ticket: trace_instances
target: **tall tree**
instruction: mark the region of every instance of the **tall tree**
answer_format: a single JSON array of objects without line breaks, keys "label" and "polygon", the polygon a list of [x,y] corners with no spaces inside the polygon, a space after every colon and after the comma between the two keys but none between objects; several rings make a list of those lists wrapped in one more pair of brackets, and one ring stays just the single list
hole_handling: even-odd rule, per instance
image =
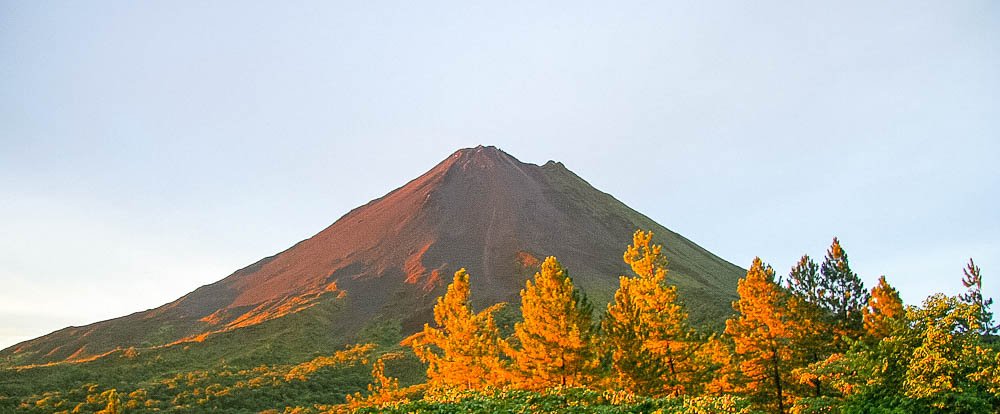
[{"label": "tall tree", "polygon": [[862,313],[868,302],[868,294],[859,276],[851,270],[846,252],[842,247],[838,239],[834,238],[821,266],[821,273],[820,286],[822,290],[821,304],[832,316],[838,339],[839,346],[843,346],[843,337],[854,339],[859,338],[863,327]]},{"label": "tall tree", "polygon": [[760,258],[755,258],[746,276],[739,280],[737,290],[739,299],[732,304],[737,315],[727,321],[725,333],[733,339],[740,369],[745,379],[743,390],[761,404],[773,408],[776,413],[784,413],[791,399],[789,391],[791,371],[795,366],[797,357],[791,345],[802,328],[797,327],[793,309],[801,304],[796,297],[789,295],[776,283],[773,269],[762,262]]},{"label": "tall tree", "polygon": [[902,301],[897,290],[887,283],[885,276],[881,276],[876,286],[872,289],[868,303],[864,310],[863,321],[866,334],[873,339],[877,341],[890,336],[896,323],[904,318],[905,312]]},{"label": "tall tree", "polygon": [[[825,360],[830,354],[830,343],[833,338],[831,330],[831,319],[829,314],[823,307],[824,290],[821,284],[821,278],[819,272],[819,266],[807,255],[803,255],[797,263],[792,268],[786,281],[787,290],[790,294],[798,299],[798,306],[789,309],[791,318],[796,321],[795,326],[800,330],[793,335],[795,341],[792,345],[801,356],[803,364],[812,364]],[[823,397],[825,388],[820,376],[810,375],[806,378],[799,373],[799,382],[807,384],[811,389],[812,397]]]},{"label": "tall tree", "polygon": [[540,271],[534,275],[534,282],[527,280],[525,289],[521,290],[521,306],[523,321],[515,324],[515,337],[519,344],[512,352],[520,375],[516,385],[529,389],[541,389],[557,386],[574,386],[584,384],[597,363],[593,346],[592,307],[586,299],[574,286],[571,278],[555,257],[548,257],[543,263]]},{"label": "tall tree", "polygon": [[606,317],[602,321],[603,331],[611,352],[611,365],[618,384],[628,391],[648,395],[675,394],[683,392],[686,385],[690,386],[692,369],[689,357],[694,347],[691,341],[691,330],[687,324],[687,314],[678,300],[676,287],[666,283],[667,261],[662,252],[662,246],[652,243],[653,232],[636,231],[633,236],[633,244],[628,246],[623,259],[637,275],[633,277],[620,276],[620,288],[615,292],[614,301],[608,305]]},{"label": "tall tree", "polygon": [[975,265],[974,261],[970,258],[969,262],[963,272],[962,284],[967,288],[967,292],[959,295],[959,299],[968,304],[977,307],[979,314],[980,333],[987,335],[995,335],[1000,327],[993,325],[993,315],[989,308],[993,302],[993,298],[984,299],[982,292],[982,282],[981,271],[979,267]]},{"label": "tall tree", "polygon": [[428,363],[427,376],[432,389],[440,388],[463,389],[478,389],[488,385],[501,385],[507,376],[504,364],[500,357],[502,344],[498,330],[492,318],[494,307],[475,315],[471,307],[469,276],[465,269],[461,269],[455,273],[453,281],[448,287],[445,295],[439,298],[434,309],[434,316],[437,328],[425,324],[423,332],[414,337],[411,343],[415,352],[424,362]]}]

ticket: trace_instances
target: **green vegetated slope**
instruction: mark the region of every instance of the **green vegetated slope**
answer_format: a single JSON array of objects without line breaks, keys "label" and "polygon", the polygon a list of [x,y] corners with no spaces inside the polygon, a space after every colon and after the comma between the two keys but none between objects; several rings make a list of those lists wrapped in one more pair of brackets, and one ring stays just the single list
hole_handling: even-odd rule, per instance
[{"label": "green vegetated slope", "polygon": [[[201,342],[188,342],[164,347],[141,349],[121,349],[87,362],[65,363],[21,369],[5,369],[0,380],[0,412],[27,412],[52,413],[79,408],[80,412],[92,412],[106,407],[109,390],[114,389],[130,412],[255,412],[271,408],[283,410],[285,406],[344,403],[344,395],[364,390],[370,381],[371,359],[374,355],[395,355],[389,366],[408,383],[421,382],[424,370],[408,350],[398,347],[401,336],[398,321],[381,321],[362,327],[352,334],[330,330],[330,324],[339,320],[349,299],[332,297],[305,311],[238,330],[212,335]],[[368,345],[346,345],[346,337]]]},{"label": "green vegetated slope", "polygon": [[[718,328],[730,313],[737,280],[745,272],[600,191],[557,162],[535,165],[521,162],[494,147],[478,147],[458,151],[421,176],[382,197],[352,211],[316,235],[162,307],[82,327],[70,327],[0,351],[1,389],[6,404],[48,391],[79,392],[81,387],[99,384],[97,390],[116,388],[121,392],[154,385],[177,375],[201,372],[235,378],[231,372],[263,366],[279,371],[369,340],[374,335],[399,339],[415,332],[432,319],[432,307],[456,269],[467,268],[474,282],[475,305],[480,308],[501,302],[512,304],[497,317],[511,327],[517,316],[518,293],[546,256],[557,255],[600,312],[616,290],[619,276],[629,271],[620,256],[635,229],[652,230],[670,258],[670,281],[676,284],[695,324]],[[365,385],[365,381],[328,394],[333,401]],[[418,377],[403,373],[404,382]],[[391,346],[375,352],[395,352]]]},{"label": "green vegetated slope", "polygon": [[[668,280],[676,286],[691,315],[693,324],[721,328],[722,322],[732,314],[731,302],[736,299],[735,282],[746,271],[715,255],[681,235],[667,228],[621,202],[609,194],[599,191],[560,163],[550,162],[541,167],[554,190],[554,197],[569,209],[573,206],[586,206],[587,210],[573,213],[579,217],[592,217],[619,231],[620,235],[609,242],[618,246],[618,254],[606,251],[619,267],[616,275],[628,274],[628,270],[621,261],[620,252],[630,241],[632,233],[637,229],[652,231],[655,235],[658,243],[663,245],[668,259]],[[570,265],[574,279],[602,310],[602,305],[609,302],[618,286],[617,277],[607,278],[580,278]]]}]

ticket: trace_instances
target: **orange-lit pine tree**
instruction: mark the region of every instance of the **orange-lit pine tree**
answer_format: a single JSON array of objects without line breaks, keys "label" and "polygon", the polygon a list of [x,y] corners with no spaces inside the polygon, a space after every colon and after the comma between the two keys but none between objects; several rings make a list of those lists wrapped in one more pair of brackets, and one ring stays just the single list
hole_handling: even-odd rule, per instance
[{"label": "orange-lit pine tree", "polygon": [[652,244],[652,232],[636,231],[633,236],[633,244],[627,247],[623,260],[630,265],[637,277],[620,276],[620,285],[607,309],[607,314],[602,323],[605,340],[611,353],[611,368],[619,386],[630,392],[648,395],[678,394],[684,392],[686,384],[691,382],[690,354],[693,348],[690,343],[691,330],[687,324],[687,314],[678,300],[676,287],[666,283],[667,262],[660,245]]},{"label": "orange-lit pine tree", "polygon": [[905,315],[905,310],[898,291],[887,283],[885,276],[881,276],[876,286],[872,289],[867,306],[864,310],[863,321],[866,334],[876,342],[893,334],[894,321],[900,321]]},{"label": "orange-lit pine tree", "polygon": [[692,365],[699,367],[700,374],[703,384],[699,384],[701,395],[721,395],[732,394],[736,391],[738,380],[739,370],[734,357],[734,345],[728,336],[713,333],[700,344],[692,357]]},{"label": "orange-lit pine tree", "polygon": [[725,333],[733,339],[743,381],[740,389],[763,405],[772,407],[777,413],[784,413],[791,400],[790,385],[791,370],[795,366],[797,357],[791,346],[801,328],[796,325],[792,309],[800,306],[798,298],[787,294],[775,281],[773,269],[756,257],[745,278],[739,280],[737,290],[739,299],[732,304],[737,315],[727,321]]},{"label": "orange-lit pine tree", "polygon": [[411,342],[415,352],[428,366],[427,372],[428,382],[432,389],[444,388],[455,389],[479,389],[489,385],[502,385],[508,378],[504,361],[501,358],[502,341],[492,316],[497,307],[490,308],[478,314],[473,313],[469,299],[470,293],[469,276],[464,268],[455,273],[453,282],[449,285],[444,296],[439,298],[434,309],[434,316],[437,327],[425,326],[423,332],[415,336]]},{"label": "orange-lit pine tree", "polygon": [[519,346],[510,350],[516,362],[519,376],[515,386],[534,390],[560,386],[578,386],[586,383],[597,362],[593,347],[592,307],[584,296],[575,288],[569,274],[554,257],[548,257],[542,264],[541,269],[520,293],[523,321],[515,324],[515,336]]}]

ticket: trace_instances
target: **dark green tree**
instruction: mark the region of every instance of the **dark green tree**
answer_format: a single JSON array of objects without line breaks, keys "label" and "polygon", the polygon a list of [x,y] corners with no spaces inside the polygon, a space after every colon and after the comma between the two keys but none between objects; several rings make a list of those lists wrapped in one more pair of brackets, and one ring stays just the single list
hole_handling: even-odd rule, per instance
[{"label": "dark green tree", "polygon": [[[802,304],[795,308],[795,313],[793,317],[801,321],[811,321],[798,325],[802,330],[795,336],[794,345],[799,351],[807,364],[817,363],[827,358],[831,350],[829,345],[833,338],[831,330],[832,322],[830,315],[823,307],[824,290],[819,272],[819,266],[807,255],[803,255],[797,264],[793,266],[786,281],[787,291],[801,300]],[[824,396],[824,385],[817,375],[806,380],[811,389],[811,394],[816,397]]]},{"label": "dark green tree", "polygon": [[833,324],[838,338],[846,338],[857,339],[863,331],[863,312],[868,302],[868,293],[858,275],[851,270],[846,252],[840,244],[838,239],[834,238],[831,246],[827,252],[820,269],[821,276],[819,283],[821,291],[820,307],[828,311],[833,320]]},{"label": "dark green tree", "polygon": [[981,271],[979,267],[975,265],[974,261],[970,258],[969,262],[963,272],[962,284],[967,288],[967,292],[959,295],[959,299],[968,304],[978,308],[979,318],[980,332],[985,335],[995,335],[1000,327],[994,325],[992,321],[993,315],[989,308],[993,302],[992,298],[985,299],[982,294],[982,282]]},{"label": "dark green tree", "polygon": [[793,294],[799,297],[806,302],[815,305],[820,306],[823,293],[820,283],[819,270],[819,266],[807,255],[803,255],[797,264],[792,268],[786,283],[788,290]]}]

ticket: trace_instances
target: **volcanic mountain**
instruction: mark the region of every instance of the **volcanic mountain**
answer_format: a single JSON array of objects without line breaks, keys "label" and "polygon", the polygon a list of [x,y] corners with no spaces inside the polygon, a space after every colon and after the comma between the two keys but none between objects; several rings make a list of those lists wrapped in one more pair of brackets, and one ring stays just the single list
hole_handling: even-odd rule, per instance
[{"label": "volcanic mountain", "polygon": [[[458,268],[469,269],[474,305],[479,309],[497,302],[519,303],[518,293],[546,256],[556,256],[568,269],[575,282],[601,310],[617,288],[618,276],[628,271],[621,255],[636,229],[653,230],[656,242],[663,244],[669,261],[669,280],[677,285],[695,323],[716,324],[729,314],[737,281],[744,271],[596,189],[558,162],[550,161],[540,166],[521,162],[496,148],[482,146],[455,152],[426,173],[386,195],[352,211],[312,237],[161,307],[85,326],[66,328],[0,351],[1,365],[14,366],[95,359],[132,347],[142,350],[201,349],[205,358],[256,359],[293,355],[295,347],[311,347],[321,350],[353,341],[379,323],[395,324],[401,334],[412,333],[432,319],[432,306]],[[234,349],[263,350],[233,356]]]}]

